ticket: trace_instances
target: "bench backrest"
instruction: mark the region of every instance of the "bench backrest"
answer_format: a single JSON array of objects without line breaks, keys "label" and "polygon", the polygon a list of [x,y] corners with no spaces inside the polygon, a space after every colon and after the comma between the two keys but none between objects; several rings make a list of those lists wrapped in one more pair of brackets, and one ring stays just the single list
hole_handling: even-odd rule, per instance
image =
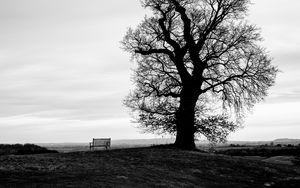
[{"label": "bench backrest", "polygon": [[111,138],[107,138],[95,139],[94,137],[93,141],[93,145],[96,146],[110,146]]}]

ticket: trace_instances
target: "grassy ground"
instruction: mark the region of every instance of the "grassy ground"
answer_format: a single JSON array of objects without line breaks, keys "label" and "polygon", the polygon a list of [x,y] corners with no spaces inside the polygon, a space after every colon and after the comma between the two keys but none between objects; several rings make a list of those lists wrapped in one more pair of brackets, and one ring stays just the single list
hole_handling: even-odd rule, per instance
[{"label": "grassy ground", "polygon": [[185,151],[167,148],[153,148],[139,148],[123,149],[107,151],[83,152],[42,154],[34,155],[12,155],[0,156],[0,187],[237,187],[241,188],[246,187],[300,187],[300,166],[294,165],[285,165],[268,163],[253,159],[247,159],[242,157],[218,155],[193,151]]}]

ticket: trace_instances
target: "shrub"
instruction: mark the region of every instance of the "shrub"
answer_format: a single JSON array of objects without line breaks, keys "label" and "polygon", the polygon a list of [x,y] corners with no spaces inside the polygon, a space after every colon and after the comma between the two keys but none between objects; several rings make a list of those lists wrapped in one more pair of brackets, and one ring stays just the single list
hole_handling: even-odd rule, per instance
[{"label": "shrub", "polygon": [[296,156],[300,157],[300,148],[296,147],[284,147],[278,148],[262,147],[260,146],[255,148],[249,149],[230,149],[221,151],[217,151],[216,153],[234,156],[261,156],[265,157],[280,156]]},{"label": "shrub", "polygon": [[25,145],[19,144],[15,144],[11,145],[7,144],[0,144],[0,155],[8,155],[12,154],[16,155],[33,154],[50,153],[58,153],[58,151],[54,150],[48,150],[48,149],[37,145],[31,144],[23,144]]}]

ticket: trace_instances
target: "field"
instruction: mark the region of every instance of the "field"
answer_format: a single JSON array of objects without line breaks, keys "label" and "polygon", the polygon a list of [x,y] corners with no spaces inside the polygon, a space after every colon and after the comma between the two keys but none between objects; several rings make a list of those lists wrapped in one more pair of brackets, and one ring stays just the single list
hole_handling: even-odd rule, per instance
[{"label": "field", "polygon": [[178,150],[167,146],[165,147],[146,147],[138,148],[116,149],[108,151],[99,150],[94,152],[85,151],[62,153],[37,154],[33,155],[6,155],[0,156],[0,187],[242,187],[300,187],[300,165],[293,163],[286,164],[274,161],[263,161],[268,158],[254,157],[228,156],[228,155],[208,153],[199,151],[186,151]]}]

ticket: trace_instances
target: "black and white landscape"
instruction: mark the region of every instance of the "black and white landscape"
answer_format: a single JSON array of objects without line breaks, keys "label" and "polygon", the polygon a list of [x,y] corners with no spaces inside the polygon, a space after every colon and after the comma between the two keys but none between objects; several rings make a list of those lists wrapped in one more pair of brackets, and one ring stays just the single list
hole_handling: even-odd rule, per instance
[{"label": "black and white landscape", "polygon": [[0,187],[300,187],[300,71],[299,0],[204,0],[88,0],[0,0]]}]

